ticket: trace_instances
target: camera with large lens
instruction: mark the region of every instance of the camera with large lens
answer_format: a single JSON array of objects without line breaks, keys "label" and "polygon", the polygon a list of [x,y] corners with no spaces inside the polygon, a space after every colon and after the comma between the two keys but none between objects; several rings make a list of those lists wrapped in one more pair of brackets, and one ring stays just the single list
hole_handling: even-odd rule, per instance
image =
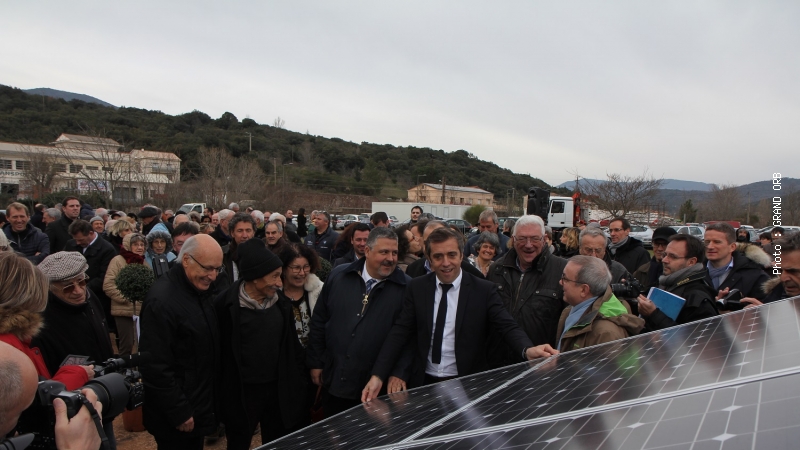
[{"label": "camera with large lens", "polygon": [[610,285],[613,293],[617,298],[635,299],[646,290],[635,278],[630,278],[632,279],[626,280],[622,283],[613,283]]},{"label": "camera with large lens", "polygon": [[[33,405],[22,414],[18,422],[17,430],[20,434],[33,433],[35,438],[28,448],[35,449],[56,449],[54,432],[55,416],[53,401],[58,398],[65,402],[68,418],[73,418],[88,401],[81,393],[81,389],[92,389],[102,406],[102,419],[106,423],[127,409],[132,410],[144,403],[144,389],[140,374],[135,368],[145,359],[146,354],[137,354],[122,358],[110,359],[94,366],[95,377],[82,387],[74,391],[68,391],[62,383],[52,380],[48,380],[39,382]],[[105,435],[99,425],[99,421],[96,421],[101,437]]]}]

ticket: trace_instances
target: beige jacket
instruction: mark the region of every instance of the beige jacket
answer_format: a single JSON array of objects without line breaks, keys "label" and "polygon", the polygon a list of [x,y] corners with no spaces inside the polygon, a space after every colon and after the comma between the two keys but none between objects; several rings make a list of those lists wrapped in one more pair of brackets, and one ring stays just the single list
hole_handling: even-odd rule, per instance
[{"label": "beige jacket", "polygon": [[[116,278],[119,273],[127,264],[123,256],[119,255],[112,259],[108,266],[103,284],[103,290],[107,296],[111,299],[111,316],[132,317],[134,314],[134,304],[123,297],[116,285]],[[130,252],[130,239],[134,233],[129,233],[123,240],[122,247]],[[141,313],[142,302],[136,302],[135,311],[137,315]]]}]

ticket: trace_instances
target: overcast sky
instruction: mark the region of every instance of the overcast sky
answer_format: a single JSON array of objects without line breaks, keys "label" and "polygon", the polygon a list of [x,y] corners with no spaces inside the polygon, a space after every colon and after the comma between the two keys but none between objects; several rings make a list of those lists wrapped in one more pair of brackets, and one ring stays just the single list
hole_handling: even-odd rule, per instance
[{"label": "overcast sky", "polygon": [[9,1],[0,2],[0,83],[21,88],[47,87],[90,95],[116,105],[159,110],[172,115],[198,109],[216,118],[226,111],[270,125],[280,115],[287,129],[353,141],[467,151],[506,168],[557,184],[574,177],[604,178],[606,173],[640,174],[647,166],[656,176],[705,182],[741,184],[770,179],[774,171],[798,178],[800,150],[800,1],[623,2],[529,1],[280,2],[194,1],[149,2]]}]

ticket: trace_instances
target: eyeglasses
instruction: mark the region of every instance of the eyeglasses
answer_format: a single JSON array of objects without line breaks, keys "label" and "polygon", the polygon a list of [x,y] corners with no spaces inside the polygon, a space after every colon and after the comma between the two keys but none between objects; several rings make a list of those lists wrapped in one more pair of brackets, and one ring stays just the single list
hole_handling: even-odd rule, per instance
[{"label": "eyeglasses", "polygon": [[664,257],[662,258],[667,258],[671,260],[688,259],[687,257],[683,257],[676,255],[672,253],[665,253]]},{"label": "eyeglasses", "polygon": [[581,253],[586,256],[597,255],[598,257],[604,254],[605,250],[604,248],[600,248],[594,249],[586,247],[581,247]]},{"label": "eyeglasses", "polygon": [[610,228],[609,231],[612,232],[620,232],[625,230],[622,228]]},{"label": "eyeglasses", "polygon": [[561,280],[563,282],[571,282],[577,284],[585,284],[587,283],[582,283],[575,280],[573,280],[566,278],[565,274],[562,273]]},{"label": "eyeglasses", "polygon": [[224,266],[216,267],[207,267],[197,261],[192,255],[188,254],[187,254],[193,261],[203,269],[208,272],[215,272],[218,274],[220,274],[224,272]]},{"label": "eyeglasses", "polygon": [[544,236],[514,236],[515,243],[516,242],[522,244],[526,244],[528,243],[533,244],[537,244],[543,241]]},{"label": "eyeglasses", "polygon": [[84,278],[66,285],[61,288],[64,295],[69,295],[75,292],[76,288],[85,288],[88,282],[89,277],[84,274]]},{"label": "eyeglasses", "polygon": [[289,268],[293,273],[297,274],[305,272],[310,272],[311,267],[309,267],[311,266],[307,264],[302,266],[296,265],[288,266],[288,270]]}]

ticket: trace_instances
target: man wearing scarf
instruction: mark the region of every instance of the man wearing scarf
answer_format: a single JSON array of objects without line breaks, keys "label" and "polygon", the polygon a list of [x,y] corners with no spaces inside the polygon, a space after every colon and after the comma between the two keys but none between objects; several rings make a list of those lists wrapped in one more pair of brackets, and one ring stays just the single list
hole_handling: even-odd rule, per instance
[{"label": "man wearing scarf", "polygon": [[609,229],[611,242],[608,247],[608,251],[612,260],[618,262],[624,266],[629,273],[633,273],[639,268],[650,260],[650,255],[648,251],[644,249],[642,242],[634,238],[629,236],[631,229],[630,222],[624,218],[613,218],[609,225]]},{"label": "man wearing scarf", "polygon": [[651,301],[642,295],[639,296],[639,312],[645,319],[645,332],[653,331],[699,320],[719,314],[715,305],[716,291],[705,282],[708,272],[702,261],[704,252],[704,245],[700,240],[692,236],[683,234],[677,234],[670,237],[662,262],[664,274],[659,279],[659,288],[683,298],[686,302],[675,320],[667,316]]}]

